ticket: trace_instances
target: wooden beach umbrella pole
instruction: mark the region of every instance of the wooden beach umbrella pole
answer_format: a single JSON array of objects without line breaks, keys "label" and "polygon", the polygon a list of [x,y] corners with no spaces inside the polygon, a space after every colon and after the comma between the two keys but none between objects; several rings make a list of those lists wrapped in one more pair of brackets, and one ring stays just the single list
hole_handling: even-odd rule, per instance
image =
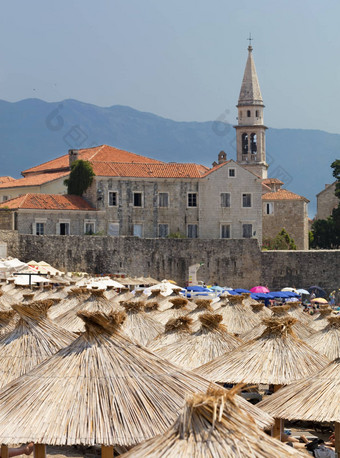
[{"label": "wooden beach umbrella pole", "polygon": [[335,451],[337,455],[337,457],[340,457],[340,422],[335,422]]},{"label": "wooden beach umbrella pole", "polygon": [[36,444],[35,443],[33,452],[34,454],[34,458],[46,458],[46,446],[43,444]]},{"label": "wooden beach umbrella pole", "polygon": [[102,445],[101,448],[101,454],[102,458],[113,458],[114,456],[114,447],[112,446],[106,446]]},{"label": "wooden beach umbrella pole", "polygon": [[8,446],[3,444],[1,446],[1,458],[9,458],[9,453]]},{"label": "wooden beach umbrella pole", "polygon": [[[275,418],[274,420],[274,424],[272,430],[272,437],[282,440],[282,435],[284,427],[284,420],[279,418]],[[283,385],[274,385],[274,393],[278,391],[282,386]]]}]

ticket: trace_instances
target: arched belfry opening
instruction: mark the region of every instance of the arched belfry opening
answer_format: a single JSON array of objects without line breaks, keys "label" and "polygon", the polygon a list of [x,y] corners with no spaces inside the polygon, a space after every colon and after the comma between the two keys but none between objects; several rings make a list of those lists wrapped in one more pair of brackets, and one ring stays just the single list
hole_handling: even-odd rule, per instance
[{"label": "arched belfry opening", "polygon": [[252,155],[256,155],[257,151],[257,137],[256,133],[252,133],[250,137],[250,147],[251,153]]},{"label": "arched belfry opening", "polygon": [[243,155],[247,155],[248,153],[248,135],[247,133],[243,133],[242,136],[242,153]]}]

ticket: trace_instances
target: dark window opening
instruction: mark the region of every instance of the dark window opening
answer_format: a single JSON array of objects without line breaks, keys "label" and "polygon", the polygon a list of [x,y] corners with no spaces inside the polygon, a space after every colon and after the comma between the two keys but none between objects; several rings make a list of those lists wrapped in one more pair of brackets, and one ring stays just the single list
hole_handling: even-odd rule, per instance
[{"label": "dark window opening", "polygon": [[246,155],[247,153],[248,155],[248,135],[247,133],[243,133],[242,136],[242,154]]},{"label": "dark window opening", "polygon": [[70,228],[69,223],[60,223],[60,235],[69,235],[70,233],[69,228],[69,226]]},{"label": "dark window opening", "polygon": [[243,227],[243,238],[251,238],[252,236],[252,224],[243,224],[242,229]]},{"label": "dark window opening", "polygon": [[133,198],[134,196],[134,200],[133,203],[135,207],[142,207],[142,193],[138,192],[135,192]]},{"label": "dark window opening", "polygon": [[251,154],[256,154],[257,152],[257,135],[254,133],[252,133],[250,137],[250,142]]},{"label": "dark window opening", "polygon": [[247,110],[247,117],[251,117],[251,111],[249,110]]},{"label": "dark window opening", "polygon": [[197,207],[197,194],[195,193],[189,193],[188,196],[188,207]]}]

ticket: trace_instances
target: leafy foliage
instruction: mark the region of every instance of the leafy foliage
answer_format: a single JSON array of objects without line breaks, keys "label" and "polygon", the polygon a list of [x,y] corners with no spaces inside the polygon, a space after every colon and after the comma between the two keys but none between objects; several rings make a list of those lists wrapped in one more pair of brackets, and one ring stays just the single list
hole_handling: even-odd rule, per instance
[{"label": "leafy foliage", "polygon": [[275,238],[264,238],[263,243],[263,248],[270,250],[296,250],[296,246],[295,242],[284,228],[281,228],[283,229],[279,232]]},{"label": "leafy foliage", "polygon": [[67,193],[69,194],[82,196],[91,184],[95,175],[91,163],[88,161],[81,160],[77,160],[72,163],[70,175],[68,179],[64,180],[64,183],[67,187]]}]

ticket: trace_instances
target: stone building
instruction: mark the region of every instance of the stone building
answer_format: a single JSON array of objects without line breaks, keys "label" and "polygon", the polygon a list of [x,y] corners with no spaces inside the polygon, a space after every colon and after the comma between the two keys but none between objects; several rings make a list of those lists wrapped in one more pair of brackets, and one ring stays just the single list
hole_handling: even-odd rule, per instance
[{"label": "stone building", "polygon": [[331,184],[326,184],[324,189],[316,195],[317,199],[317,213],[314,219],[327,219],[332,213],[333,209],[337,208],[339,204],[339,200],[335,194],[336,181]]}]

